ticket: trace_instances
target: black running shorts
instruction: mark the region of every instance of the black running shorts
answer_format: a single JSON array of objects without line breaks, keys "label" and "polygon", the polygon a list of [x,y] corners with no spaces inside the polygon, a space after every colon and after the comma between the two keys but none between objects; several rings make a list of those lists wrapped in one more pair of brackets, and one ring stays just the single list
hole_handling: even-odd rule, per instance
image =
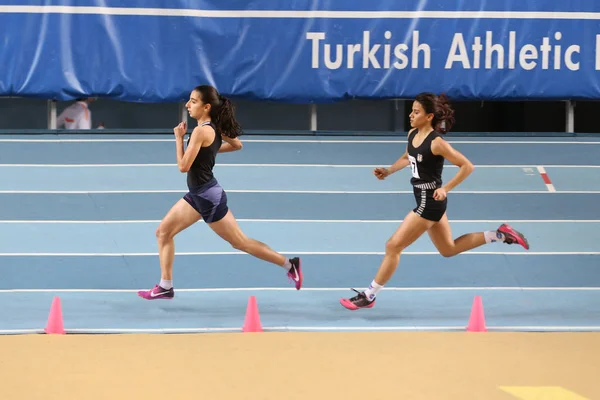
[{"label": "black running shorts", "polygon": [[214,177],[209,182],[199,187],[193,188],[183,197],[202,217],[206,223],[210,223],[217,222],[223,218],[228,213],[227,197],[225,192]]},{"label": "black running shorts", "polygon": [[412,210],[418,215],[425,219],[437,222],[442,218],[446,211],[447,205],[447,198],[441,201],[436,200],[432,197],[436,189],[421,189],[413,186],[413,190],[417,206]]}]

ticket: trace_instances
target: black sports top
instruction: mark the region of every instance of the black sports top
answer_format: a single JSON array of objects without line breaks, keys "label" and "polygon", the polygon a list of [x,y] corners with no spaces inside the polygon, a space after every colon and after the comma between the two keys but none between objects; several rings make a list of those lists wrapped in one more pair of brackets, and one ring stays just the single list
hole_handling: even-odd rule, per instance
[{"label": "black sports top", "polygon": [[[189,189],[198,187],[208,182],[213,178],[213,174],[212,170],[215,164],[216,156],[222,144],[222,138],[215,126],[212,122],[208,121],[201,124],[200,126],[210,125],[215,131],[215,137],[213,143],[209,146],[205,147],[201,147],[187,174],[187,183]],[[193,131],[187,142],[188,147]]]},{"label": "black sports top", "polygon": [[412,173],[411,184],[416,187],[423,189],[436,189],[442,186],[442,173],[444,162],[444,156],[434,155],[431,150],[431,144],[433,140],[441,135],[435,131],[428,134],[421,145],[415,148],[413,145],[413,140],[419,129],[415,129],[408,135],[408,140],[407,151]]}]

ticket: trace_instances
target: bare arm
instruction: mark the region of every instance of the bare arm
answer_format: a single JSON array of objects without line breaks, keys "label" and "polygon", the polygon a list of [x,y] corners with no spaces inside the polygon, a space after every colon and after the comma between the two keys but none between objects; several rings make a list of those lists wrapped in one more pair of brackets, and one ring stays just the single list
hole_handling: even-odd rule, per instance
[{"label": "bare arm", "polygon": [[[391,166],[387,169],[390,171],[390,174],[394,173],[410,165],[410,161],[408,159],[408,154],[407,149],[402,156]],[[408,131],[407,137],[410,137],[410,135],[416,128]]]},{"label": "bare arm", "polygon": [[205,127],[195,127],[188,146],[184,153],[183,144],[183,135],[179,136],[176,136],[176,140],[177,162],[179,170],[183,173],[188,172],[200,149],[206,137],[206,130],[211,128]]},{"label": "bare arm", "polygon": [[[404,154],[389,167],[387,168],[375,168],[374,173],[377,178],[381,180],[390,175],[406,167],[410,164],[408,157],[407,151],[405,151]],[[409,131],[408,136],[410,136],[411,131]]]},{"label": "bare arm", "polygon": [[409,160],[408,159],[408,155],[406,151],[405,152],[395,163],[391,165],[388,169],[390,172],[390,174],[394,173],[404,168],[410,164]]},{"label": "bare arm", "polygon": [[383,180],[388,176],[404,168],[410,164],[407,153],[406,151],[394,164],[387,168],[375,168],[373,172],[378,179]]},{"label": "bare arm", "polygon": [[458,173],[442,187],[446,192],[450,192],[452,190],[469,176],[474,169],[473,165],[463,154],[456,150],[446,141],[440,138],[436,138],[432,143],[431,148],[432,154],[442,156],[451,163],[460,168]]},{"label": "bare arm", "polygon": [[221,146],[219,150],[219,154],[220,153],[230,152],[240,150],[244,147],[243,146],[242,142],[237,138],[230,138],[224,135],[222,135],[222,137],[224,141]]}]

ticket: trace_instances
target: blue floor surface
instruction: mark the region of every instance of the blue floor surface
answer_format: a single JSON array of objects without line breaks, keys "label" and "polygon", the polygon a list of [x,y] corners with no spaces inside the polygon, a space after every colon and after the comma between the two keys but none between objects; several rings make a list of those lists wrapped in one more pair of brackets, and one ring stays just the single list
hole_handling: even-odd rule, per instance
[{"label": "blue floor surface", "polygon": [[[358,220],[398,220],[404,218],[407,211],[416,206],[413,193],[356,193],[251,193],[229,192],[228,202],[236,217],[243,219]],[[13,220],[120,221],[137,220],[160,220],[175,202],[179,200],[186,191],[179,193],[160,193],[34,194],[28,193],[0,194],[0,221]],[[555,193],[543,192],[533,194],[511,193],[507,194],[487,193],[464,194],[460,193],[449,193],[449,220],[571,220],[600,220],[600,209],[597,196],[583,193]],[[474,208],[473,203],[480,203]]]},{"label": "blue floor surface", "polygon": [[[385,249],[385,242],[415,204],[406,169],[382,182],[372,176],[373,165],[391,165],[405,150],[405,138],[341,137],[322,139],[283,137],[247,137],[243,151],[219,155],[215,174],[228,193],[229,203],[245,233],[290,256],[301,253],[305,274],[304,290],[295,292],[281,268],[239,253],[201,222],[177,236],[174,276],[177,296],[173,301],[144,301],[135,295],[136,290],[151,288],[160,278],[155,231],[161,218],[186,191],[185,176],[176,169],[173,136],[129,137],[130,136],[68,136],[0,137],[0,274],[0,333],[38,332],[44,327],[53,296],[61,296],[66,329],[72,332],[162,332],[240,330],[248,296],[257,295],[262,322],[266,330],[464,330],[474,295],[482,295],[489,330],[600,330],[600,247],[596,233],[600,227],[600,139],[481,139],[448,137],[449,141],[477,166],[473,174],[450,194],[448,214],[454,237],[473,231],[490,230],[506,221],[527,235],[532,249],[495,243],[448,259],[440,256],[426,234],[406,250],[396,273],[380,295],[374,309],[351,312],[339,306],[339,297],[352,295],[350,288],[364,289],[373,279]],[[458,168],[447,164],[443,180],[451,180]],[[545,168],[555,191],[550,191],[539,172]]]},{"label": "blue floor surface", "polygon": [[[95,223],[91,224],[71,223],[31,223],[0,224],[0,254],[23,253],[79,253],[106,254],[156,253],[155,232],[158,222],[138,223]],[[289,254],[317,252],[349,253],[364,252],[384,252],[387,239],[397,230],[398,222],[298,222],[248,221],[238,223],[247,235],[268,244],[277,251]],[[600,252],[596,232],[600,231],[600,222],[554,222],[550,223],[524,222],[513,224],[516,229],[526,234],[530,244],[530,253]],[[237,252],[231,245],[220,238],[205,224],[199,222],[176,236],[176,248],[178,252],[185,253]],[[461,222],[452,224],[452,233],[457,237],[463,234],[497,229],[499,224],[480,222]],[[520,246],[494,243],[469,251],[469,253],[492,252],[510,253],[526,251]],[[412,244],[406,253],[425,252],[437,253],[427,234],[423,235]]]}]

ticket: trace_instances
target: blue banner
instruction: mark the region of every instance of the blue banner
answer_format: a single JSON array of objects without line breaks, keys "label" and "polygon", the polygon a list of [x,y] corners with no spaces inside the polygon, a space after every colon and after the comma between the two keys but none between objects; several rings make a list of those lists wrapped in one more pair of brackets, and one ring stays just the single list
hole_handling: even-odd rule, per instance
[{"label": "blue banner", "polygon": [[588,1],[563,2],[556,0],[529,2],[510,0],[492,2],[469,0],[459,2],[378,0],[374,3],[356,0],[299,2],[286,0],[243,1],[170,0],[0,1],[0,32],[4,41],[0,47],[0,95],[70,100],[80,97],[95,96],[135,102],[170,102],[186,100],[192,87],[201,84],[214,84],[224,95],[240,98],[296,103],[333,102],[349,98],[411,98],[422,91],[445,92],[454,100],[534,100],[600,99],[600,4]]}]

